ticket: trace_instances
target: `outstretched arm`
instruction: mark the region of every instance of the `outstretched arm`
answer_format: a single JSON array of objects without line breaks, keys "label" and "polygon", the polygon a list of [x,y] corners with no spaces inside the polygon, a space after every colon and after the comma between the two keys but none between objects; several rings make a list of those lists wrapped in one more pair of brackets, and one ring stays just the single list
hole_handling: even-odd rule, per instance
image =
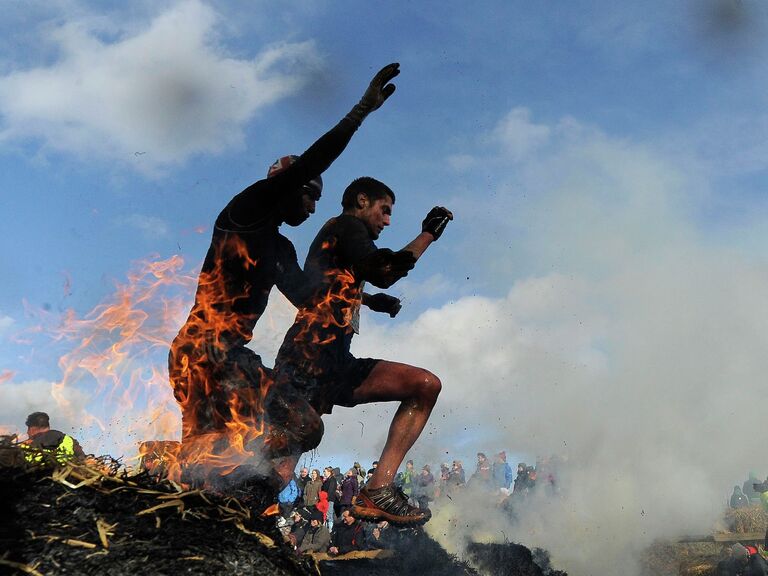
[{"label": "outstretched arm", "polygon": [[[388,83],[399,74],[399,63],[393,63],[384,67],[374,76],[362,98],[339,123],[321,137],[313,144],[286,170],[269,179],[269,191],[278,196],[286,190],[298,190],[300,186],[315,178],[325,171],[343,151],[367,115],[381,106],[395,90],[395,85]],[[237,212],[247,214],[251,203],[264,202],[264,198],[259,198],[264,192],[263,180],[250,186],[237,196]]]},{"label": "outstretched arm", "polygon": [[449,221],[453,220],[453,213],[444,207],[436,206],[427,215],[422,224],[422,232],[402,250],[411,252],[417,260],[426,250],[431,244],[439,239],[443,232]]}]

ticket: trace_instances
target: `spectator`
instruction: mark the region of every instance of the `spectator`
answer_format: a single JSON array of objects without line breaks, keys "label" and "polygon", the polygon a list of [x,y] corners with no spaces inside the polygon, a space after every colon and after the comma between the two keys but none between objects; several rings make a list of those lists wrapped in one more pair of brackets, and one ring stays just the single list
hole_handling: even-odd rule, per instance
[{"label": "spectator", "polygon": [[416,479],[415,482],[414,494],[420,509],[428,509],[428,502],[434,500],[435,496],[435,484],[434,477],[431,473],[430,466],[425,464],[420,474]]},{"label": "spectator", "polygon": [[281,516],[287,518],[290,516],[296,501],[299,497],[299,490],[295,478],[292,478],[286,486],[282,489],[278,495],[278,503]]},{"label": "spectator", "polygon": [[525,462],[520,462],[517,466],[517,473],[516,477],[514,481],[513,492],[514,494],[521,495],[527,492],[528,483],[527,466]]},{"label": "spectator", "polygon": [[448,479],[447,486],[448,494],[450,494],[464,486],[466,482],[465,477],[465,473],[461,460],[453,460],[452,467]]},{"label": "spectator", "polygon": [[355,497],[359,492],[359,487],[356,470],[352,468],[348,470],[342,482],[341,489],[340,510],[342,511],[349,509],[352,505]]},{"label": "spectator", "polygon": [[315,506],[319,500],[319,493],[322,487],[322,480],[318,469],[313,469],[310,474],[310,481],[305,485],[304,502],[305,506],[309,507],[311,506]]},{"label": "spectator", "polygon": [[736,485],[730,498],[730,507],[733,509],[748,507],[751,505],[748,497],[743,493],[741,488],[737,485]]},{"label": "spectator", "polygon": [[362,486],[365,482],[366,474],[364,470],[359,462],[355,462],[353,466],[357,477],[358,482],[358,486]]},{"label": "spectator", "polygon": [[319,493],[319,500],[316,505],[316,508],[322,513],[323,519],[322,518],[323,523],[326,523],[330,506],[327,493],[321,489]]},{"label": "spectator", "polygon": [[298,548],[301,553],[320,552],[325,552],[328,548],[330,544],[330,534],[324,523],[323,515],[318,509],[312,512],[309,529],[305,533],[302,543]]},{"label": "spectator", "polygon": [[758,502],[760,498],[760,493],[755,490],[754,485],[755,484],[760,482],[755,472],[750,471],[748,475],[748,479],[743,483],[742,490],[745,496],[750,499],[750,502]]},{"label": "spectator", "polygon": [[333,470],[333,474],[336,480],[337,484],[337,491],[339,491],[339,493],[338,495],[340,499],[340,492],[341,484],[344,478],[344,476],[341,472],[339,467],[334,467]]},{"label": "spectator", "polygon": [[718,563],[716,571],[716,576],[768,576],[768,564],[755,547],[751,546],[744,546],[738,543],[732,546],[730,552],[730,556]]},{"label": "spectator", "polygon": [[435,498],[437,499],[447,494],[447,488],[448,482],[450,475],[450,466],[446,463],[442,463],[440,467],[440,471],[439,478],[436,483]]},{"label": "spectator", "polygon": [[50,429],[49,414],[42,412],[32,412],[26,420],[28,439],[21,443],[20,447],[24,449],[27,462],[34,463],[39,463],[46,460],[46,455],[50,455],[50,459],[62,464],[71,460],[81,461],[85,459],[85,455],[79,443],[72,437],[57,430]]},{"label": "spectator", "polygon": [[359,521],[351,514],[350,510],[343,510],[341,518],[342,522],[337,523],[334,527],[331,539],[331,546],[328,552],[333,555],[344,554],[358,550],[365,550],[367,546],[366,534],[363,527],[363,523]]},{"label": "spectator", "polygon": [[289,539],[295,550],[296,549],[301,546],[305,534],[309,527],[309,521],[311,517],[311,511],[305,507],[296,507],[292,513],[292,517],[293,523],[290,529]]},{"label": "spectator", "polygon": [[367,528],[367,532],[366,536],[368,549],[374,550],[391,548],[394,544],[397,537],[397,532],[391,528],[388,522],[384,520],[374,524],[369,524],[370,528]]},{"label": "spectator", "polygon": [[324,468],[323,475],[323,482],[321,488],[321,492],[325,492],[327,494],[328,506],[328,510],[326,514],[326,522],[329,528],[333,527],[334,517],[338,517],[340,512],[337,508],[338,504],[337,495],[337,484],[332,467],[328,466]]},{"label": "spectator", "polygon": [[378,461],[373,461],[372,466],[367,472],[367,476],[369,476],[373,474],[376,470],[378,466]]},{"label": "spectator", "polygon": [[409,501],[413,502],[412,495],[413,497],[414,465],[413,460],[408,460],[406,463],[406,468],[401,477],[401,483],[400,487],[403,493],[408,497]]},{"label": "spectator", "polygon": [[496,455],[494,461],[492,469],[492,474],[494,487],[498,489],[508,489],[512,483],[513,479],[512,469],[506,461],[506,453],[503,451]]},{"label": "spectator", "polygon": [[492,488],[491,466],[490,462],[484,453],[478,451],[477,456],[477,463],[476,470],[470,479],[470,483],[473,487]]},{"label": "spectator", "polygon": [[530,492],[535,488],[537,479],[537,469],[533,466],[528,466],[526,470],[526,478],[527,490]]},{"label": "spectator", "polygon": [[298,478],[296,480],[297,486],[299,490],[299,498],[297,499],[296,506],[300,506],[305,505],[304,500],[304,495],[306,484],[310,481],[310,477],[308,468],[302,467],[299,474]]}]

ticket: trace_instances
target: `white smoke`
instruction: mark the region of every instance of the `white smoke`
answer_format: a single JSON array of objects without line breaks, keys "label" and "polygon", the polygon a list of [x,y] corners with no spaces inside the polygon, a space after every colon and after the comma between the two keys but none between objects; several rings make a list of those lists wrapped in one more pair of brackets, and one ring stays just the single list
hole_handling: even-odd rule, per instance
[{"label": "white smoke", "polygon": [[[487,281],[510,287],[500,297],[467,297],[434,308],[407,322],[369,322],[352,347],[356,355],[381,357],[428,368],[441,377],[444,389],[427,429],[413,451],[418,461],[435,463],[449,459],[444,454],[474,435],[478,449],[491,453],[500,447],[543,456],[558,454],[567,459],[563,499],[539,499],[514,526],[489,524],[492,517],[481,511],[485,533],[550,550],[555,565],[573,575],[627,573],[627,562],[656,538],[710,531],[718,521],[731,487],[756,466],[755,449],[764,444],[762,381],[768,365],[764,351],[768,345],[768,309],[764,305],[768,274],[762,258],[736,248],[739,239],[720,240],[701,233],[695,217],[706,182],[679,169],[696,161],[662,154],[652,147],[620,140],[568,119],[542,130],[525,129],[524,134],[536,134],[537,157],[525,159],[517,135],[511,156],[497,156],[498,195],[450,203],[458,218],[442,239],[482,262]],[[335,411],[326,421],[326,435],[321,450],[339,446],[366,454],[381,448],[391,412],[378,406]],[[457,258],[454,270],[443,269],[446,278],[464,276],[464,261]],[[750,231],[733,230],[735,236],[765,230],[765,222],[752,222]],[[463,506],[461,514],[472,516],[472,506]]]}]

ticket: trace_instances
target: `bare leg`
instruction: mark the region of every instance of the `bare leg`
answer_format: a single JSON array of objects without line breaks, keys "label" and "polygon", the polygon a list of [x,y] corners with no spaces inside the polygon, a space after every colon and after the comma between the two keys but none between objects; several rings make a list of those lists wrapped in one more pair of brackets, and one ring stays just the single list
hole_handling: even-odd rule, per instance
[{"label": "bare leg", "polygon": [[374,368],[368,377],[353,393],[353,399],[360,404],[384,401],[400,401],[401,403],[391,423],[387,439],[376,470],[367,484],[372,490],[392,483],[395,475],[405,456],[418,438],[427,422],[441,389],[440,380],[429,371],[400,363],[381,361]]}]

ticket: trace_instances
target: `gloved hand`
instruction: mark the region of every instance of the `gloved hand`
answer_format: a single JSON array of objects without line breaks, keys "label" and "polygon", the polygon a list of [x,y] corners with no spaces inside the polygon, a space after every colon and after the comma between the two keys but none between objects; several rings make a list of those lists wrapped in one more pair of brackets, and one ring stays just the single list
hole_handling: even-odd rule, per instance
[{"label": "gloved hand", "polygon": [[366,280],[381,288],[388,288],[398,280],[406,275],[414,267],[416,259],[411,252],[403,250],[397,252],[384,248],[375,251],[359,261],[354,266],[355,277],[360,280]]},{"label": "gloved hand", "polygon": [[422,224],[422,232],[429,232],[434,238],[437,241],[442,234],[449,221],[453,220],[453,214],[444,207],[436,206],[428,213]]},{"label": "gloved hand", "polygon": [[399,63],[393,63],[384,67],[374,76],[362,98],[353,108],[347,116],[355,120],[359,123],[371,112],[379,108],[394,92],[397,86],[387,83],[400,73],[399,67]]},{"label": "gloved hand", "polygon": [[402,306],[401,302],[398,298],[382,293],[378,293],[373,295],[367,295],[364,300],[364,304],[373,311],[377,312],[388,313],[390,317],[394,318],[400,310]]}]

